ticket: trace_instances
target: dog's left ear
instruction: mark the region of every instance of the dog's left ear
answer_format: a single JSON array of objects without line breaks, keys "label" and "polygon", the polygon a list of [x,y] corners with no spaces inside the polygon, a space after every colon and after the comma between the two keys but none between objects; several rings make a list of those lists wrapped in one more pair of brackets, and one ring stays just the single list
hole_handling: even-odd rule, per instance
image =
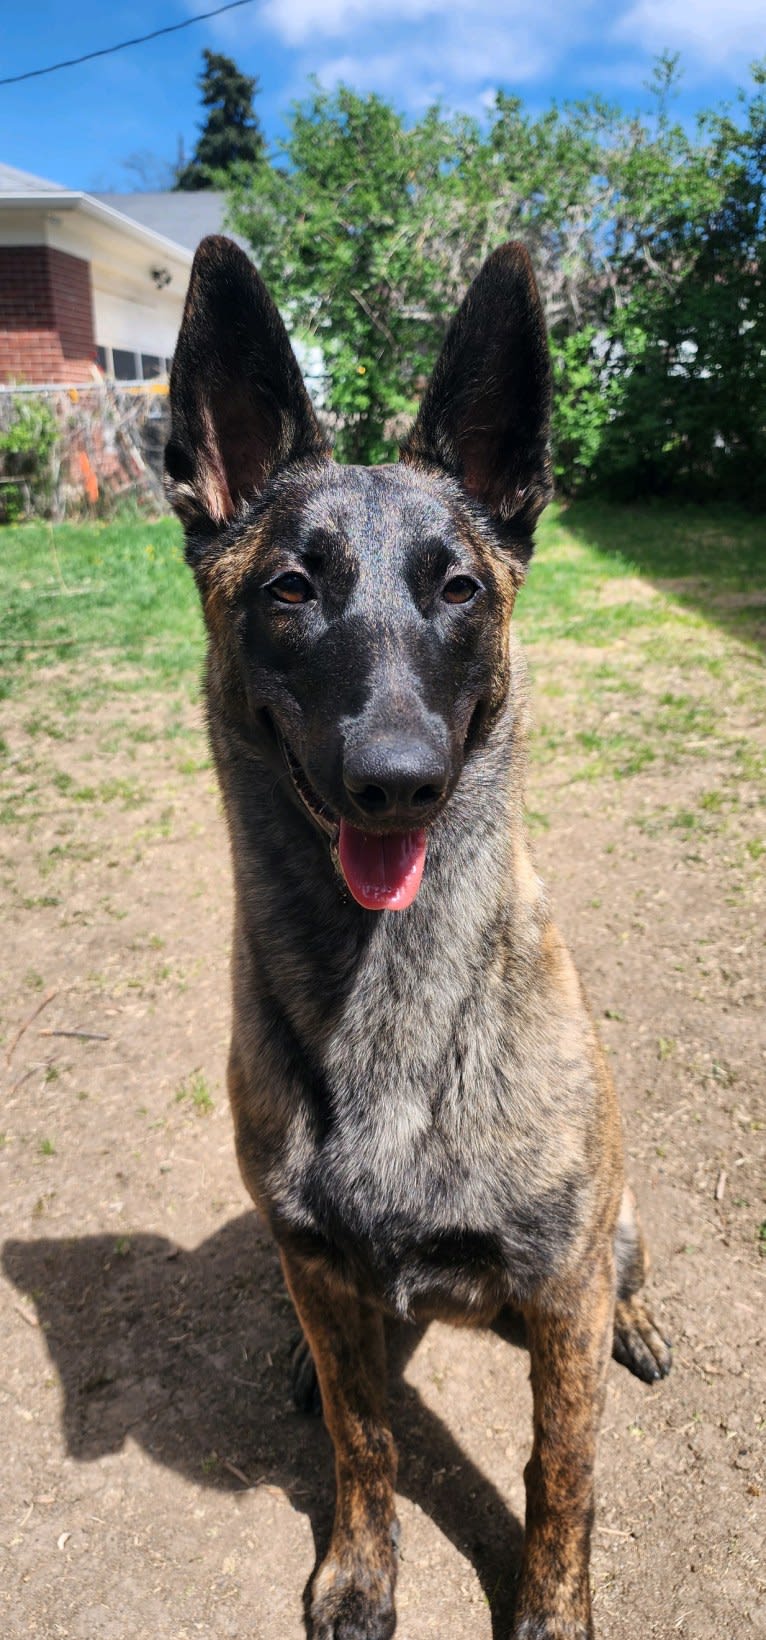
[{"label": "dog's left ear", "polygon": [[195,255],[170,381],[171,433],[165,452],[166,492],[187,531],[189,557],[198,558],[241,507],[258,495],[279,465],[305,456],[326,454],[326,446],[281,317],[258,273],[242,250],[225,237],[210,236],[202,241]]},{"label": "dog's left ear", "polygon": [[401,451],[402,460],[420,466],[441,468],[459,480],[470,495],[485,506],[499,526],[509,526],[509,533],[522,549],[526,538],[530,544],[535,521],[552,494],[549,436],[551,397],[551,370],[543,311],[528,253],[521,243],[508,243],[491,254],[473,282],[451,324],[413,428]]}]

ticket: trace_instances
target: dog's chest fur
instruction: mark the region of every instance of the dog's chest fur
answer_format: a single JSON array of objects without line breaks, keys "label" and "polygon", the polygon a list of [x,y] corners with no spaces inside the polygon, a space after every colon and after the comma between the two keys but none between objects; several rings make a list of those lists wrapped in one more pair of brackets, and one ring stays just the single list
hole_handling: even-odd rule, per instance
[{"label": "dog's chest fur", "polygon": [[[251,1085],[236,1109],[240,1138],[278,1237],[316,1249],[400,1314],[448,1308],[481,1314],[531,1290],[565,1257],[579,1226],[585,1147],[595,1108],[581,1006],[552,1018],[543,951],[548,921],[538,885],[523,861],[514,875],[507,806],[489,802],[465,824],[473,799],[468,783],[431,841],[427,877],[416,904],[406,915],[364,916],[345,902],[331,870],[317,875],[317,840],[302,827],[286,847],[283,816],[271,847],[268,821],[260,827],[248,887],[240,879],[240,905],[255,903],[260,912],[247,932],[241,926],[235,972],[235,1042],[240,1039]],[[270,928],[262,957],[256,924]]]}]

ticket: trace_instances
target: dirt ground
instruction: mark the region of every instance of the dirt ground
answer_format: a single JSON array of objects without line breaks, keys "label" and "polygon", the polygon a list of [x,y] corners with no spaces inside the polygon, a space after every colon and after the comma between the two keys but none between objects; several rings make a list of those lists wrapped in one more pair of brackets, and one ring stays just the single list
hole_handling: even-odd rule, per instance
[{"label": "dirt ground", "polygon": [[[29,823],[6,828],[2,846],[4,894],[2,1236],[0,1631],[7,1640],[192,1640],[301,1640],[304,1589],[328,1534],[332,1497],[330,1446],[322,1425],[292,1410],[287,1367],[295,1326],[272,1246],[249,1210],[236,1168],[224,1091],[230,892],[224,829],[196,707],[140,692],[84,711],[49,741],[58,771]],[[599,1640],[741,1640],[766,1633],[764,1538],[764,1260],[758,1257],[763,1181],[762,873],[740,844],[747,782],[728,829],[664,825],[662,815],[692,812],[713,783],[715,750],[707,760],[641,770],[629,781],[575,781],[568,758],[543,757],[533,765],[530,807],[549,818],[535,833],[535,852],[591,995],[621,1091],[631,1169],[653,1253],[652,1301],[676,1347],[668,1382],[649,1389],[612,1364],[600,1450],[593,1572]],[[527,1354],[514,1338],[431,1327],[424,1335],[400,1331],[392,1339],[392,1415],[401,1453],[399,1640],[507,1638],[523,1518],[522,1469],[531,1439]],[[49,679],[3,708],[22,797],[30,710],[47,708]]]}]

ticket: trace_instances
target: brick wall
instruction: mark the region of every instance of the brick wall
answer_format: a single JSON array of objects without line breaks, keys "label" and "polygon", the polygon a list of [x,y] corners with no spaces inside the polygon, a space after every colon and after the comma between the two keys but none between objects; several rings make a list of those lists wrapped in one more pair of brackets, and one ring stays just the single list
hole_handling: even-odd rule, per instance
[{"label": "brick wall", "polygon": [[20,379],[30,382],[76,382],[92,380],[95,343],[89,262],[46,246],[0,247],[0,381]]}]

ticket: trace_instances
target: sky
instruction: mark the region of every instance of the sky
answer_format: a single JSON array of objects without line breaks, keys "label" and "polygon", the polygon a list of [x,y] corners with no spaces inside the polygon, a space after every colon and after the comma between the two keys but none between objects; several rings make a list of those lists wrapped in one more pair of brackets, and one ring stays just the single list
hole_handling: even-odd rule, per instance
[{"label": "sky", "polygon": [[[664,49],[681,52],[683,79],[675,110],[686,123],[704,106],[731,99],[748,78],[748,64],[766,53],[766,4],[764,0],[586,0],[573,6],[561,0],[365,0],[254,0],[236,11],[110,57],[13,86],[0,87],[0,160],[70,187],[106,191],[160,184],[161,165],[175,161],[180,139],[190,155],[200,114],[196,82],[204,46],[231,55],[245,72],[258,75],[261,89],[256,106],[269,143],[279,140],[290,103],[304,95],[312,73],[328,88],[342,80],[361,91],[376,90],[413,118],[434,100],[482,116],[496,87],[521,96],[534,113],[551,103],[596,92],[632,110],[648,107],[646,85],[655,56]],[[115,0],[107,9],[101,0],[0,0],[0,77],[41,67],[184,19],[212,7],[217,0]],[[143,155],[139,170],[125,162]]]}]

